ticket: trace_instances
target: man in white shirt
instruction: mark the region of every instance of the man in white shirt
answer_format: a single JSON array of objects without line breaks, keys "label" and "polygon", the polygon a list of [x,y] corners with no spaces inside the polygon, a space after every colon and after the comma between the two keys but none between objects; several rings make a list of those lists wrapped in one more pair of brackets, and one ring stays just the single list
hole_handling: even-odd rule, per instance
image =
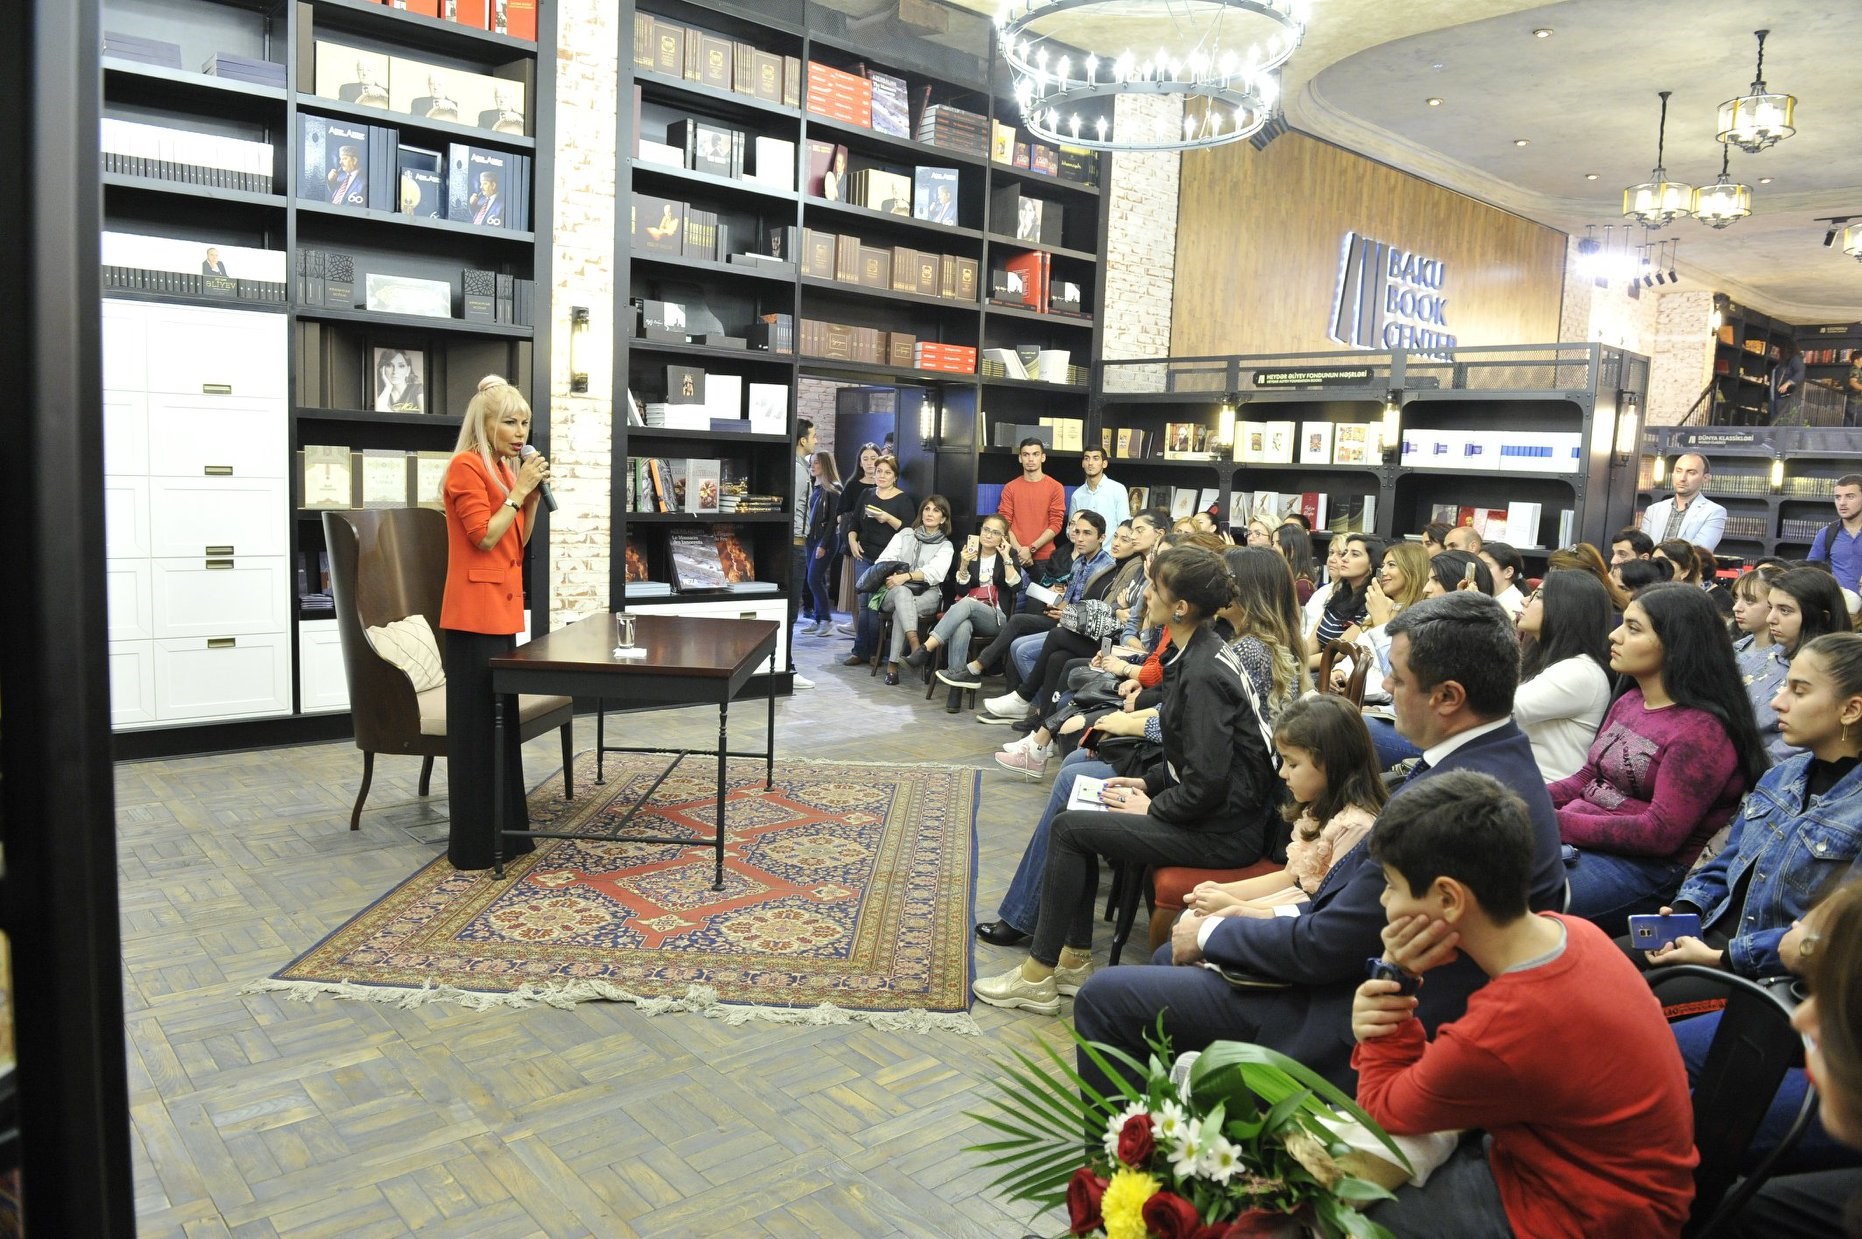
[{"label": "man in white shirt", "polygon": [[1068,500],[1067,515],[1069,520],[1082,509],[1095,511],[1105,519],[1107,530],[1115,530],[1131,517],[1126,486],[1113,481],[1106,474],[1106,458],[1102,447],[1090,446],[1082,451],[1081,462],[1084,484],[1074,489]]},{"label": "man in white shirt", "polygon": [[1525,598],[1517,584],[1524,577],[1524,561],[1518,551],[1508,543],[1490,540],[1484,542],[1478,556],[1492,572],[1495,588],[1495,598],[1505,610],[1509,617],[1516,620],[1525,605]]},{"label": "man in white shirt", "polygon": [[1640,530],[1657,544],[1677,538],[1715,550],[1723,534],[1726,520],[1726,510],[1700,492],[1710,475],[1710,465],[1701,453],[1685,452],[1675,458],[1671,471],[1674,493],[1672,498],[1654,503],[1644,512]]}]

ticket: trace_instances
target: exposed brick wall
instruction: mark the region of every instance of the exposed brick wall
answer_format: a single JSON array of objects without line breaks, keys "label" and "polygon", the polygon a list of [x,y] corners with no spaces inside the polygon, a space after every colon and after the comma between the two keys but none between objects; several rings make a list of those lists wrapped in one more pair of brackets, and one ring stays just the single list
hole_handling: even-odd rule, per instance
[{"label": "exposed brick wall", "polygon": [[[1103,355],[1106,359],[1169,357],[1180,179],[1180,156],[1174,153],[1119,153],[1112,157],[1112,173],[1103,202],[1108,215],[1108,250],[1101,301],[1104,318]],[[1181,126],[1182,103],[1165,96],[1120,97],[1115,114],[1116,131],[1122,133],[1166,127],[1174,130]],[[1134,372],[1150,367],[1120,367],[1116,373],[1143,390],[1161,386]]]},{"label": "exposed brick wall", "polygon": [[[615,388],[611,342],[616,319],[614,278],[616,101],[619,45],[616,10],[601,0],[559,0],[556,135],[554,153],[551,311],[553,348],[549,363],[553,486],[560,508],[551,520],[547,574],[552,628],[609,607],[611,454]],[[589,374],[589,392],[569,394],[569,313],[574,305],[591,309],[591,329],[581,347],[581,361]]]},{"label": "exposed brick wall", "polygon": [[1645,423],[1652,425],[1676,425],[1688,412],[1708,382],[1712,372],[1714,340],[1709,320],[1713,310],[1713,294],[1708,290],[1684,289],[1662,295],[1657,302],[1655,339]]}]

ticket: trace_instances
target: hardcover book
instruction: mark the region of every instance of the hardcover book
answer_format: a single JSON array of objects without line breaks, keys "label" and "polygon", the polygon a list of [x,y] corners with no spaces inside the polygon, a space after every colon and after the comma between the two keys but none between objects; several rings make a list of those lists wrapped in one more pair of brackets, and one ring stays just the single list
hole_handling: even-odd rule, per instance
[{"label": "hardcover book", "polygon": [[408,457],[406,452],[398,450],[368,449],[362,453],[361,499],[363,508],[391,508],[408,506]]},{"label": "hardcover book", "polygon": [[397,148],[396,158],[399,181],[397,208],[403,215],[412,218],[445,219],[448,205],[442,171],[444,158],[439,152],[422,148],[402,145]]},{"label": "hardcover book", "polygon": [[1299,464],[1330,464],[1332,459],[1333,424],[1329,421],[1303,421],[1300,428]]},{"label": "hardcover book", "polygon": [[729,584],[715,537],[703,528],[671,530],[668,541],[675,588],[682,592],[726,589]]},{"label": "hardcover book", "polygon": [[683,511],[698,514],[718,513],[721,482],[721,460],[694,458],[685,462],[685,481]]},{"label": "hardcover book", "polygon": [[704,405],[706,372],[700,367],[681,365],[667,365],[666,370],[666,389],[667,403],[675,405]]},{"label": "hardcover book", "polygon": [[754,561],[733,525],[717,525],[713,531],[713,539],[719,555],[721,567],[727,582],[733,586],[756,582]]},{"label": "hardcover book", "polygon": [[878,72],[868,73],[872,84],[871,127],[877,132],[904,138],[911,137],[907,84],[903,79]]},{"label": "hardcover book", "polygon": [[913,200],[912,213],[915,218],[938,224],[954,226],[958,223],[957,212],[958,168],[919,166],[914,171]]},{"label": "hardcover book", "polygon": [[460,143],[450,144],[448,156],[448,219],[489,228],[505,228],[512,157],[509,153]]},{"label": "hardcover book", "polygon": [[631,233],[634,248],[639,252],[667,256],[680,256],[683,251],[683,234],[686,205],[681,201],[637,193],[633,193]]},{"label": "hardcover book", "polygon": [[742,134],[729,128],[687,117],[668,125],[666,142],[683,149],[686,168],[711,175],[728,178],[733,176],[733,147],[741,140]]},{"label": "hardcover book", "polygon": [[314,93],[320,97],[357,105],[384,109],[390,107],[390,57],[384,53],[365,50],[319,39],[314,43]]},{"label": "hardcover book", "polygon": [[299,197],[355,209],[366,209],[368,204],[367,174],[369,147],[368,127],[307,115],[299,115],[300,162]]},{"label": "hardcover book", "polygon": [[351,450],[346,446],[305,445],[301,453],[300,506],[307,509],[348,509],[354,505],[354,484]]}]

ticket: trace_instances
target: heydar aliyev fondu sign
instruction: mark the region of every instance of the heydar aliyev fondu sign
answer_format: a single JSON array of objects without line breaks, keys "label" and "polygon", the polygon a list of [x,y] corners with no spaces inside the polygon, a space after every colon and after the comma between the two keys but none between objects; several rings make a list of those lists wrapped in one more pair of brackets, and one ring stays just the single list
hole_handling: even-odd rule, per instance
[{"label": "heydar aliyev fondu sign", "polygon": [[1449,329],[1444,262],[1354,233],[1347,233],[1343,238],[1330,337],[1348,347],[1368,349],[1400,349],[1437,352],[1453,349],[1457,340]]}]

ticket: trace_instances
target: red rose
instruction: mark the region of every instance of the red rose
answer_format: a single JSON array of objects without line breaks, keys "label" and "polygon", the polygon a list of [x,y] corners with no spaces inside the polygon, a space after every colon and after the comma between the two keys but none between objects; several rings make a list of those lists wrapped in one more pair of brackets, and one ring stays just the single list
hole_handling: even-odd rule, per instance
[{"label": "red rose", "polygon": [[1117,1157],[1128,1166],[1140,1166],[1148,1162],[1155,1150],[1154,1129],[1153,1121],[1149,1115],[1141,1114],[1128,1118],[1122,1127],[1117,1142]]},{"label": "red rose", "polygon": [[1096,1175],[1089,1168],[1081,1167],[1074,1174],[1068,1185],[1066,1199],[1071,1224],[1070,1233],[1074,1235],[1086,1235],[1102,1227],[1101,1201],[1107,1187],[1107,1180]]},{"label": "red rose", "polygon": [[1161,1190],[1153,1194],[1144,1204],[1141,1215],[1149,1233],[1159,1239],[1193,1239],[1202,1226],[1198,1212],[1190,1202],[1168,1191]]},{"label": "red rose", "polygon": [[1248,1211],[1227,1224],[1226,1228],[1216,1228],[1209,1236],[1197,1236],[1196,1239],[1282,1239],[1286,1236],[1298,1233],[1298,1216],[1278,1211],[1257,1209]]}]

